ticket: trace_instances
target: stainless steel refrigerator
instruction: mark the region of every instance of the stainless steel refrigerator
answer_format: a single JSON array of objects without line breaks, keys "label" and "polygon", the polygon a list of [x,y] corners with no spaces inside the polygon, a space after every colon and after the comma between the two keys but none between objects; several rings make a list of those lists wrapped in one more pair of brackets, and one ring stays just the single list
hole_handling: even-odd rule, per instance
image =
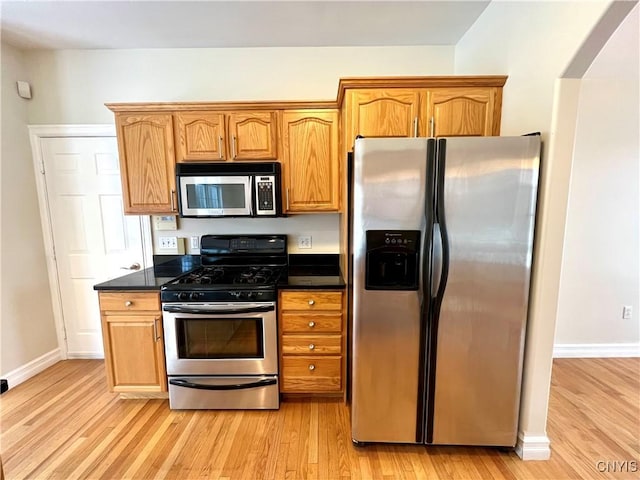
[{"label": "stainless steel refrigerator", "polygon": [[376,442],[514,446],[516,441],[539,171],[540,139],[538,135],[515,137],[393,138],[359,138],[355,142],[350,179],[350,258],[352,263],[350,283],[351,375],[351,414],[353,443]]}]

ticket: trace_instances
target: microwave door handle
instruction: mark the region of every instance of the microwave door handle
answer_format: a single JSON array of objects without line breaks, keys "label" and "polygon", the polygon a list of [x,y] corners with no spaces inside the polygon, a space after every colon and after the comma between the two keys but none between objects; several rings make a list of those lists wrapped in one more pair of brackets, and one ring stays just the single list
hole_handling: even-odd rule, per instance
[{"label": "microwave door handle", "polygon": [[221,315],[255,313],[268,312],[276,310],[273,305],[267,306],[241,308],[221,309],[211,309],[182,306],[163,305],[163,311],[171,313],[203,314],[206,315]]}]

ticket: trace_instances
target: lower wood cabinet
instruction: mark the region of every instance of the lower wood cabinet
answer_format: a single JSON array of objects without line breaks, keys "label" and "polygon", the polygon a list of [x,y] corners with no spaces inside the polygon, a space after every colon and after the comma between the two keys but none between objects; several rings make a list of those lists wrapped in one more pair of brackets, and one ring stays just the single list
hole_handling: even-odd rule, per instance
[{"label": "lower wood cabinet", "polygon": [[158,292],[100,291],[99,296],[107,378],[110,390],[114,392],[167,392],[167,385],[160,300]]},{"label": "lower wood cabinet", "polygon": [[280,387],[282,393],[313,394],[338,394],[344,391],[345,352],[344,348],[343,291],[315,290],[296,290],[294,291],[281,291],[279,299],[279,323],[281,356],[280,367]]}]

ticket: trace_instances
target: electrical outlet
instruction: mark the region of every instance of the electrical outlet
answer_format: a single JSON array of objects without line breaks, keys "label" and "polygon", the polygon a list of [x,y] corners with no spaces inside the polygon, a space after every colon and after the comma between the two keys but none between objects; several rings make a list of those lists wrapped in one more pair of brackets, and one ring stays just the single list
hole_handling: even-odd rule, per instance
[{"label": "electrical outlet", "polygon": [[623,305],[622,314],[622,318],[626,320],[631,319],[632,317],[632,306],[628,305],[624,306]]},{"label": "electrical outlet", "polygon": [[191,236],[190,239],[190,247],[192,250],[195,249],[199,249],[199,237],[197,236]]},{"label": "electrical outlet", "polygon": [[301,249],[311,249],[312,247],[312,237],[307,235],[303,235],[298,237],[298,248]]}]

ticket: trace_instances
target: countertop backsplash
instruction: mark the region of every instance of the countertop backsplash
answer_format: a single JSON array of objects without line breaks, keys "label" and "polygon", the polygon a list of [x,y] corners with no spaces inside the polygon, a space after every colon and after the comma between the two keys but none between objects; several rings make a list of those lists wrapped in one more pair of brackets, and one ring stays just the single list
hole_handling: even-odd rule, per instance
[{"label": "countertop backsplash", "polygon": [[[177,218],[177,230],[153,230],[153,236],[154,254],[164,254],[171,253],[160,249],[160,237],[173,237],[184,238],[185,254],[200,254],[199,249],[192,248],[190,240],[194,236],[199,238],[206,234],[286,234],[288,238],[288,253],[312,254],[323,253],[339,253],[339,214],[312,214],[304,215],[298,214],[286,217],[276,218],[204,218],[200,219],[188,218]],[[311,248],[298,248],[298,240],[300,236],[311,236]]]}]

